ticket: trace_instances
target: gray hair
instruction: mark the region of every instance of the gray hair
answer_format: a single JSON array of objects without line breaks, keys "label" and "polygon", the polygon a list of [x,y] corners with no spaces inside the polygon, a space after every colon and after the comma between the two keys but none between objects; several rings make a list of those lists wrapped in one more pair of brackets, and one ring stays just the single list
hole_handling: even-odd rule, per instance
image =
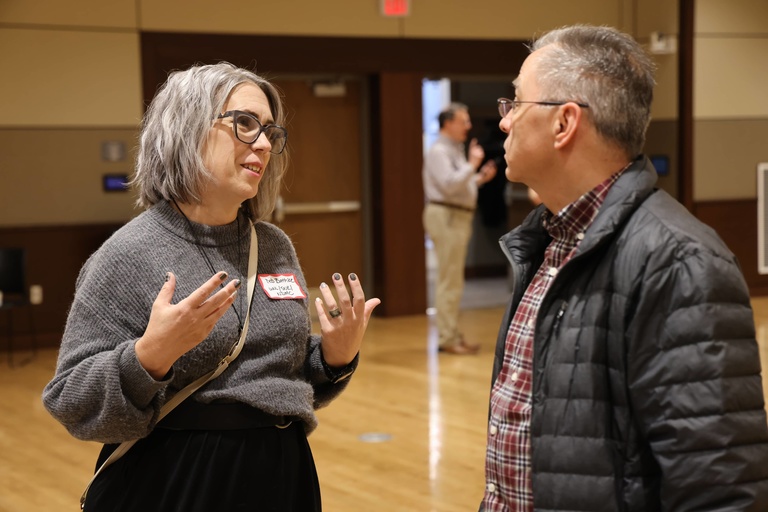
[{"label": "gray hair", "polygon": [[[138,190],[137,204],[145,208],[163,200],[196,203],[201,202],[201,192],[214,177],[204,164],[202,151],[210,129],[231,93],[239,84],[248,83],[256,84],[266,95],[275,124],[284,126],[285,114],[279,92],[274,85],[252,72],[224,62],[212,65],[196,65],[184,71],[172,72],[152,101],[142,121],[135,172],[130,184]],[[271,155],[268,172],[264,173],[257,196],[245,204],[248,214],[255,220],[265,220],[269,218],[275,206],[287,165],[288,157],[285,150],[281,155]]]},{"label": "gray hair", "polygon": [[538,83],[546,97],[537,99],[545,101],[575,101],[589,104],[588,110],[598,133],[624,150],[631,159],[642,153],[645,140],[645,135],[650,119],[650,112],[653,96],[655,64],[642,47],[630,36],[612,28],[583,25],[575,25],[554,30],[533,41],[531,52],[550,46],[542,55],[537,71]]},{"label": "gray hair", "polygon": [[444,110],[438,115],[439,128],[443,128],[445,122],[453,119],[458,111],[468,111],[468,106],[462,103],[453,102]]}]

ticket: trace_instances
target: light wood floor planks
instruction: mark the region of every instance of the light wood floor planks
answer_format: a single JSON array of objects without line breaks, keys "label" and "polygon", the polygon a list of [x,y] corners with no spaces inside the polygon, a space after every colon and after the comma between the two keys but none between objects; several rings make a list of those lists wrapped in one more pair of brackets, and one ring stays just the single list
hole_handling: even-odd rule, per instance
[{"label": "light wood floor planks", "polygon": [[[361,366],[346,392],[327,408],[318,412],[320,427],[310,438],[319,472],[325,510],[331,512],[476,512],[483,490],[485,431],[493,345],[503,312],[501,308],[464,311],[462,319],[468,339],[482,343],[482,352],[476,356],[437,355],[435,334],[426,316],[385,319],[373,318],[361,353]],[[76,441],[42,409],[40,391],[54,372],[56,351],[47,349],[23,367],[10,368],[4,353],[0,362],[0,512],[45,512],[78,510],[78,498],[91,473],[100,444]],[[763,368],[768,368],[768,298],[753,299]],[[360,436],[379,434],[390,439],[382,442],[364,442]]]}]

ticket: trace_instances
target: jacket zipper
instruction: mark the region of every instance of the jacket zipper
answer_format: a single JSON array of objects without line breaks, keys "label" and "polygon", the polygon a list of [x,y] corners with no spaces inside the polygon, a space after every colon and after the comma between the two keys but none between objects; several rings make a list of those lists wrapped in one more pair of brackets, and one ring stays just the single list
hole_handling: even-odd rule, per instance
[{"label": "jacket zipper", "polygon": [[[574,356],[574,364],[569,381],[568,392],[568,398],[565,405],[565,408],[562,415],[558,418],[555,430],[556,436],[560,429],[560,425],[567,415],[571,402],[570,398],[571,394],[571,390],[573,385],[580,347],[580,343],[577,338]],[[552,333],[552,338],[555,339],[558,335],[561,322],[567,308],[568,304],[567,300],[563,300],[553,323]]]}]

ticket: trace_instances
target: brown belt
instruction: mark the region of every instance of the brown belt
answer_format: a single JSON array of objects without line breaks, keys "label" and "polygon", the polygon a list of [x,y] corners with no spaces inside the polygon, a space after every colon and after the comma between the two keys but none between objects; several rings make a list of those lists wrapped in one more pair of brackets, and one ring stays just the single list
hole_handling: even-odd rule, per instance
[{"label": "brown belt", "polygon": [[428,204],[432,204],[442,206],[449,208],[456,209],[472,213],[476,210],[475,209],[464,206],[457,205],[440,201],[434,201],[430,200]]}]

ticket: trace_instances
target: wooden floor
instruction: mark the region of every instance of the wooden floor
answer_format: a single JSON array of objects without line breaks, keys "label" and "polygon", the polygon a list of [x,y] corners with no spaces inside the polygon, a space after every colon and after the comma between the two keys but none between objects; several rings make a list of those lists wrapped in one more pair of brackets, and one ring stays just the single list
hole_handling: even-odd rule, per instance
[{"label": "wooden floor", "polygon": [[[372,320],[362,353],[360,367],[346,392],[326,409],[319,411],[320,427],[310,438],[319,472],[325,510],[331,512],[476,511],[483,492],[485,429],[493,344],[503,311],[499,308],[464,311],[462,319],[467,338],[483,344],[479,356],[460,357],[435,353],[435,335],[427,316]],[[40,398],[42,388],[54,373],[55,350],[43,351],[23,367],[10,367],[4,353],[0,366],[0,512],[38,512],[78,510],[78,497],[90,476],[100,445],[73,440],[43,409]],[[768,297],[753,300],[764,369],[768,367]]]}]

